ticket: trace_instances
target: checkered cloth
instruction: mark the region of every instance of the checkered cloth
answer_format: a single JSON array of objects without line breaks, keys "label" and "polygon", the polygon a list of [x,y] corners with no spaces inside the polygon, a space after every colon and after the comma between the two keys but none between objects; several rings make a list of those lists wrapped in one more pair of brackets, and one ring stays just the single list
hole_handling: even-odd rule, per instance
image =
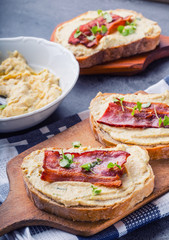
[{"label": "checkered cloth", "polygon": [[[85,239],[92,240],[97,240],[101,239],[108,240],[113,240],[118,238],[144,225],[169,215],[169,193],[166,194],[148,204],[126,217],[120,221],[99,233],[93,236],[86,238],[67,233],[53,228],[43,226],[39,226],[27,227],[12,232],[0,238],[0,240],[5,240],[6,238],[10,240],[22,239],[27,240],[36,239],[40,239],[47,240],[45,239],[72,240],[81,240]],[[2,203],[8,195],[9,187],[8,179],[6,173],[6,163],[11,159],[27,149],[39,143],[72,126],[88,117],[89,113],[88,111],[83,112],[56,122],[49,125],[33,131],[23,134],[18,135],[4,139],[0,138],[0,163],[1,161],[0,170],[0,203]],[[146,90],[149,93],[160,93],[168,89],[169,91],[169,77],[168,77],[152,86]]]}]

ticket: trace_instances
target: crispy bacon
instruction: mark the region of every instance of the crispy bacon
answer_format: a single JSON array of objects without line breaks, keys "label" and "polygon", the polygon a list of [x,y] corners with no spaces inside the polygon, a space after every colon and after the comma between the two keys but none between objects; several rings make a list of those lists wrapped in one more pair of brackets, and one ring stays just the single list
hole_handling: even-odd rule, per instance
[{"label": "crispy bacon", "polygon": [[136,109],[133,117],[132,114],[131,114],[136,103],[132,102],[123,101],[122,105],[123,103],[124,112],[119,102],[113,103],[115,102],[110,102],[108,107],[103,115],[97,122],[111,126],[120,127],[144,128],[154,128],[165,127],[169,127],[169,126],[164,126],[163,123],[159,126],[159,120],[160,116],[163,120],[165,115],[169,117],[169,107],[167,104],[161,103],[151,103],[150,107],[145,108],[141,108],[141,111],[137,110]]},{"label": "crispy bacon", "polygon": [[[68,181],[89,182],[97,185],[101,185],[109,187],[120,187],[122,183],[120,178],[124,172],[125,167],[124,166],[124,162],[126,164],[127,158],[130,154],[124,151],[114,151],[97,150],[93,151],[88,151],[81,153],[71,153],[71,155],[74,155],[73,162],[69,168],[64,168],[59,165],[61,157],[62,159],[62,154],[60,155],[58,151],[45,151],[44,162],[43,167],[44,171],[42,172],[41,179],[49,182],[62,181]],[[98,164],[93,167],[91,171],[87,171],[80,166],[86,163],[92,163],[98,159],[101,159]],[[110,162],[118,164],[121,168],[120,170],[116,165],[114,168],[107,168],[108,163]],[[68,151],[63,154],[70,154]]]},{"label": "crispy bacon", "polygon": [[[101,38],[106,35],[110,34],[117,30],[118,26],[122,25],[124,26],[127,21],[130,22],[132,21],[132,16],[128,16],[125,18],[119,16],[114,14],[110,14],[112,18],[112,21],[109,23],[107,23],[106,19],[105,19],[101,16],[83,25],[79,26],[79,29],[82,33],[79,37],[75,38],[74,36],[77,30],[77,29],[74,30],[69,38],[68,43],[75,45],[80,44],[82,44],[89,48],[93,47],[98,45]],[[98,32],[95,34],[95,38],[94,40],[90,40],[86,37],[92,36],[92,32],[91,31],[92,27],[97,26],[100,28],[102,25],[106,26],[107,30],[107,32],[105,33]]]}]

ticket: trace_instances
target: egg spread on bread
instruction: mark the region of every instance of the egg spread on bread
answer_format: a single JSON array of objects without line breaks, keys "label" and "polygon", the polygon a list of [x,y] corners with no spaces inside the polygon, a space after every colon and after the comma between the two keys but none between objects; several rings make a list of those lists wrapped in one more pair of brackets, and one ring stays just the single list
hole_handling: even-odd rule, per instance
[{"label": "egg spread on bread", "polygon": [[[144,197],[149,195],[152,191],[154,186],[154,176],[151,168],[149,164],[149,157],[146,150],[140,148],[136,146],[132,147],[125,145],[119,145],[114,148],[102,149],[98,149],[104,151],[112,151],[118,152],[125,151],[127,155],[127,162],[123,160],[123,164],[125,164],[126,171],[122,174],[121,179],[122,183],[121,186],[107,187],[101,184],[102,185],[95,185],[90,178],[90,174],[96,177],[97,173],[95,174],[91,172],[85,172],[89,179],[88,182],[76,180],[71,181],[71,177],[70,175],[70,179],[62,179],[62,173],[60,173],[58,179],[54,179],[51,173],[50,180],[47,174],[45,180],[43,180],[45,176],[44,170],[45,166],[44,163],[44,159],[45,151],[56,151],[63,155],[63,150],[54,148],[39,150],[33,152],[24,158],[22,165],[22,169],[25,181],[29,183],[38,191],[53,200],[68,207],[73,206],[83,206],[94,207],[101,206],[99,207],[117,205],[126,200],[132,197],[134,193],[145,187],[144,195],[143,197],[141,193],[141,195],[137,197],[137,201],[141,201]],[[86,152],[92,154],[95,149],[88,147],[81,147],[78,149],[68,149],[69,154],[75,154],[81,152],[82,154]],[[91,186],[92,183],[99,190],[99,194],[93,194],[93,189]],[[47,167],[56,165],[52,155],[50,159],[50,165]],[[69,171],[70,165],[69,167],[63,166],[62,172]],[[76,174],[78,174],[76,169],[72,166],[72,171],[71,175]],[[100,168],[100,171],[105,169],[104,168]],[[64,150],[65,155],[67,150]],[[120,159],[118,158],[120,165]],[[146,187],[148,184],[148,190]],[[49,168],[47,172],[50,170]]]},{"label": "egg spread on bread", "polygon": [[38,109],[43,107],[49,103],[50,103],[60,96],[62,92],[61,88],[59,86],[59,78],[54,76],[49,70],[45,69],[38,73],[29,67],[24,58],[18,51],[14,51],[8,58],[1,63],[0,68],[0,95],[6,97],[7,103],[6,105],[0,105],[0,118],[5,118],[19,115],[31,112]]},{"label": "egg spread on bread", "polygon": [[[87,57],[106,49],[115,48],[121,46],[130,44],[131,42],[135,42],[146,37],[148,38],[154,36],[159,35],[161,30],[157,23],[148,19],[143,17],[142,15],[130,10],[120,9],[115,10],[109,10],[104,12],[94,11],[89,11],[71,20],[60,25],[56,29],[54,40],[70,50],[77,57]],[[112,31],[109,24],[114,22],[114,18],[111,16],[115,16],[115,20],[117,20],[117,24],[114,26]],[[108,23],[103,22],[104,18]],[[109,16],[113,18],[109,21]],[[154,44],[150,47],[154,49]],[[88,27],[89,34],[86,29]],[[159,39],[156,44],[158,46]],[[94,22],[90,24],[91,21],[95,21]],[[94,41],[97,44],[93,44]],[[152,50],[151,48],[147,51]],[[85,27],[86,23],[88,25]],[[91,25],[89,29],[89,25]]]},{"label": "egg spread on bread", "polygon": [[[106,94],[98,93],[95,99],[91,101],[90,109],[92,118],[93,120],[93,124],[95,124],[106,133],[113,139],[118,142],[129,144],[133,144],[145,146],[154,146],[160,144],[169,144],[169,130],[168,126],[163,126],[164,118],[168,118],[166,113],[161,116],[158,112],[158,108],[156,112],[156,104],[153,105],[153,103],[157,103],[166,105],[168,109],[169,103],[169,90],[164,93],[160,94],[144,94],[140,93],[136,94],[115,94],[117,93],[110,94]],[[145,104],[149,103],[148,109],[152,110],[155,113],[153,117],[151,113],[150,120],[156,121],[154,127],[144,127],[145,120],[148,116],[144,116],[145,118],[141,118],[141,123],[143,123],[142,128],[138,127],[138,120],[141,112],[146,109],[142,108],[139,112],[138,108],[134,113],[133,110],[134,106],[131,108],[129,124],[133,121],[136,121],[137,125],[133,127],[128,125],[129,126],[125,126],[120,127],[118,123],[117,126],[112,126],[102,123],[98,121],[103,115],[108,107],[109,103],[114,101],[116,99],[121,99],[130,103],[135,102],[135,104],[138,102]],[[134,114],[137,112],[136,117]],[[133,116],[131,115],[133,111]],[[126,121],[126,116],[125,119]],[[161,118],[161,123],[160,121]]]}]

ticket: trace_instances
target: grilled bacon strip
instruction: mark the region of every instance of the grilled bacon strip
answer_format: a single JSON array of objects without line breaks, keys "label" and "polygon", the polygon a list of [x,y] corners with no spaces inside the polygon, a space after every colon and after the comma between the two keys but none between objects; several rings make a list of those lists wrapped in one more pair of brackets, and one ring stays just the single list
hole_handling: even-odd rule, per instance
[{"label": "grilled bacon strip", "polygon": [[[124,162],[126,164],[127,158],[130,154],[124,151],[110,151],[100,150],[88,151],[80,153],[72,153],[66,152],[63,154],[69,154],[74,155],[73,162],[69,168],[64,168],[59,165],[61,157],[62,159],[62,155],[57,151],[46,150],[44,156],[44,162],[43,167],[44,171],[42,172],[41,179],[45,181],[51,182],[60,181],[68,181],[89,182],[98,185],[109,187],[120,187],[122,183],[120,178],[124,172],[125,167],[124,166]],[[87,171],[80,166],[86,163],[91,163],[98,160],[98,158],[102,160],[98,164],[93,167],[91,171]],[[107,168],[108,162],[116,163],[122,168],[120,169],[116,166],[113,168]]]},{"label": "grilled bacon strip", "polygon": [[[107,23],[106,19],[105,19],[101,16],[83,25],[79,26],[79,29],[82,33],[79,37],[75,38],[74,36],[77,30],[77,29],[74,30],[69,38],[68,43],[73,45],[82,44],[89,48],[97,46],[99,43],[100,39],[106,35],[110,34],[117,30],[118,26],[122,25],[124,26],[127,21],[130,22],[132,21],[132,16],[129,16],[125,18],[118,16],[120,15],[110,14],[112,18],[112,22],[108,23]],[[86,37],[92,36],[92,32],[91,31],[92,27],[96,26],[101,27],[102,25],[106,26],[107,30],[107,32],[105,33],[98,32],[95,34],[95,38],[94,40],[90,40]]]},{"label": "grilled bacon strip", "polygon": [[137,110],[136,109],[133,117],[132,114],[131,114],[136,103],[132,102],[123,101],[123,109],[119,102],[113,103],[115,102],[110,102],[109,105],[106,110],[102,116],[97,122],[111,126],[120,127],[142,128],[154,128],[165,127],[165,128],[169,127],[169,126],[164,126],[163,123],[159,126],[159,120],[160,116],[163,120],[165,115],[169,117],[169,107],[167,104],[161,103],[151,103],[150,107],[144,108],[141,109],[141,111]]}]

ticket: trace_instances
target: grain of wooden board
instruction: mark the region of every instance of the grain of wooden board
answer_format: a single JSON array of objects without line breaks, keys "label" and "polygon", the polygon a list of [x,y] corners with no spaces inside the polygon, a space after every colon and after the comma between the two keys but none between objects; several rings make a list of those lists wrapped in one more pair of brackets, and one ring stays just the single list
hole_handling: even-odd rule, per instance
[{"label": "grain of wooden board", "polygon": [[[154,50],[149,52],[133,56],[132,57],[124,58],[110,62],[98,65],[88,68],[81,68],[80,71],[80,75],[104,74],[127,75],[134,75],[139,73],[145,70],[149,64],[150,64],[156,60],[161,59],[167,57],[169,57],[169,36],[165,36],[161,35],[160,38],[160,43],[158,47]],[[56,29],[59,25],[58,25],[53,32],[51,36],[51,41],[54,41],[54,36]]]},{"label": "grain of wooden board", "polygon": [[169,167],[168,160],[162,160],[154,161],[150,162],[154,172],[155,176],[155,188],[152,194],[134,207],[134,208],[129,211],[125,212],[117,218],[109,220],[104,221],[92,222],[78,222],[65,219],[59,217],[45,212],[40,210],[34,206],[33,202],[28,198],[24,185],[22,177],[21,169],[21,165],[23,158],[31,152],[35,150],[40,149],[47,147],[71,147],[73,141],[80,141],[83,146],[89,146],[96,147],[102,145],[96,141],[90,129],[89,121],[90,120],[86,119],[61,133],[31,148],[20,154],[14,158],[8,163],[7,168],[7,172],[9,179],[10,185],[10,189],[9,194],[7,198],[4,203],[0,207],[0,217],[1,221],[0,226],[0,236],[11,231],[19,228],[24,226],[43,225],[49,226],[69,232],[75,234],[83,236],[89,236],[99,232],[104,229],[110,226],[116,222],[147,203],[152,200],[163,194],[169,190]]}]

